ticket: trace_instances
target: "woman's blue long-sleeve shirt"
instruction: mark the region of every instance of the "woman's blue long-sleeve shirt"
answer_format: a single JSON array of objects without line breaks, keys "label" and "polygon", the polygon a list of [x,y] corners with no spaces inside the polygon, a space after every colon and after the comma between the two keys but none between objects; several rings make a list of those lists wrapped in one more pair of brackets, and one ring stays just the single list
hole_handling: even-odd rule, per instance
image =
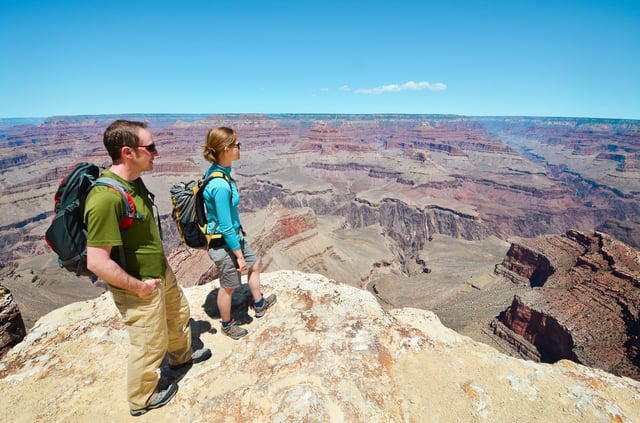
[{"label": "woman's blue long-sleeve shirt", "polygon": [[231,167],[224,167],[214,162],[205,174],[205,178],[215,171],[223,172],[229,179],[231,183],[227,182],[226,178],[215,178],[210,181],[204,189],[203,196],[206,207],[208,221],[207,232],[212,234],[215,226],[215,233],[222,234],[226,244],[232,250],[236,250],[240,248],[240,239],[239,230],[241,226],[238,210],[240,198],[235,182],[231,177]]}]

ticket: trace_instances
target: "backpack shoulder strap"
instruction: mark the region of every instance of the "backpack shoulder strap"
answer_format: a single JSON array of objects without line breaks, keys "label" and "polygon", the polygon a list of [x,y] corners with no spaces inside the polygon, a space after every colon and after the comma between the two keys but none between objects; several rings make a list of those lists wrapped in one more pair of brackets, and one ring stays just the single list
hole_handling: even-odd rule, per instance
[{"label": "backpack shoulder strap", "polygon": [[221,171],[215,171],[211,173],[209,177],[205,179],[202,183],[202,188],[211,180],[215,178],[222,178],[224,179],[228,182],[230,190],[230,205],[232,201],[233,188],[232,190],[232,182],[230,181],[234,180],[228,176],[228,175]]},{"label": "backpack shoulder strap", "polygon": [[[226,180],[229,184],[230,192],[230,209],[232,206],[232,198],[233,192],[231,183],[230,179],[224,172],[217,170],[211,173],[210,175],[205,178],[198,181],[198,194],[196,199],[196,203],[203,204],[203,196],[204,190],[207,184],[212,180],[216,178],[222,178]],[[200,211],[201,207],[196,206],[196,211],[198,222],[207,222],[206,215],[201,215]],[[212,232],[215,232],[218,225],[217,221]]]},{"label": "backpack shoulder strap", "polygon": [[155,195],[147,188],[142,179],[143,178],[139,178],[139,181],[142,186],[146,192],[149,200],[153,208],[155,208],[156,212],[156,221],[160,236],[161,239],[163,239],[163,234],[159,211],[158,207],[155,202]]},{"label": "backpack shoulder strap", "polygon": [[228,175],[223,172],[218,170],[219,171],[213,171],[210,175],[209,177],[212,178],[223,178],[228,181],[230,179]]},{"label": "backpack shoulder strap", "polygon": [[146,192],[149,199],[152,205],[157,208],[156,204],[155,203],[155,194],[150,191],[146,186],[143,181],[142,178],[139,178],[139,182],[142,186]]},{"label": "backpack shoulder strap", "polygon": [[[123,231],[133,224],[133,219],[143,219],[144,216],[135,212],[135,205],[132,196],[120,182],[112,178],[101,176],[93,182],[92,187],[97,186],[105,186],[115,190],[121,195],[123,201],[124,209],[123,217],[121,218],[119,226],[121,231]],[[120,245],[119,247],[120,265],[125,271],[127,270],[124,246]]]},{"label": "backpack shoulder strap", "polygon": [[[200,190],[204,190],[204,189],[208,183],[216,177],[212,174],[206,178],[202,179],[197,182]],[[220,172],[213,172],[216,173],[222,173]]]},{"label": "backpack shoulder strap", "polygon": [[[229,201],[230,205],[230,208],[232,208],[233,197],[233,193],[232,180],[235,184],[235,180],[222,171],[213,171],[208,178],[203,181],[202,189],[212,178],[223,178],[228,182],[230,190],[230,197]],[[244,229],[240,225],[240,230],[245,237],[246,235]]]},{"label": "backpack shoulder strap", "polygon": [[93,186],[106,186],[111,188],[119,192],[123,200],[124,207],[125,209],[123,217],[137,219],[143,219],[145,215],[136,213],[135,209],[135,205],[131,196],[122,183],[112,178],[106,177],[99,177],[93,184]]},{"label": "backpack shoulder strap", "polygon": [[216,178],[223,178],[228,182],[230,190],[230,205],[232,202],[232,195],[233,191],[231,182],[234,178],[231,178],[222,171],[213,171],[209,176],[203,179],[198,182],[200,192],[204,192],[204,189],[208,183],[212,180]]},{"label": "backpack shoulder strap", "polygon": [[218,178],[222,178],[226,180],[226,181],[230,183],[233,178],[231,178],[225,173],[221,171],[217,170],[212,172],[209,176],[200,180],[200,184],[202,188],[203,187],[209,182],[213,179]]}]

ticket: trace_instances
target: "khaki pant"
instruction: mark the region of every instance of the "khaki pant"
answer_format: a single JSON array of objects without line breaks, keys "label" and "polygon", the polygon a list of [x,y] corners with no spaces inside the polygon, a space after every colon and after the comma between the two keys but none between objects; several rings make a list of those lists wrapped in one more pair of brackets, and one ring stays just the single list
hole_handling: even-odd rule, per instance
[{"label": "khaki pant", "polygon": [[189,324],[190,312],[188,303],[181,288],[178,284],[171,268],[167,266],[165,278],[153,295],[141,299],[131,292],[110,286],[114,301],[121,314],[130,338],[130,348],[128,362],[128,398],[130,410],[146,408],[154,397],[159,378],[158,370],[167,352],[170,366],[185,363],[191,359],[191,332]]}]

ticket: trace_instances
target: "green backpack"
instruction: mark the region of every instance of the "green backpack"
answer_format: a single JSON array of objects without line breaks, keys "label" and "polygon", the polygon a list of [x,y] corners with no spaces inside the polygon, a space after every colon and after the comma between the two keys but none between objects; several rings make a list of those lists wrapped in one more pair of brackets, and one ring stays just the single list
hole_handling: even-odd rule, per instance
[{"label": "green backpack", "polygon": [[[45,234],[45,241],[57,255],[59,265],[79,276],[90,276],[95,280],[95,276],[87,268],[86,246],[87,232],[83,219],[84,203],[87,195],[94,186],[107,186],[119,192],[122,197],[124,208],[124,212],[120,222],[120,228],[122,232],[133,224],[134,220],[144,218],[136,212],[133,199],[122,184],[113,179],[99,176],[101,171],[97,165],[83,162],[76,164],[60,184],[54,198],[54,210],[55,214]],[[121,266],[125,267],[124,256],[124,250],[120,247],[120,254]]]}]

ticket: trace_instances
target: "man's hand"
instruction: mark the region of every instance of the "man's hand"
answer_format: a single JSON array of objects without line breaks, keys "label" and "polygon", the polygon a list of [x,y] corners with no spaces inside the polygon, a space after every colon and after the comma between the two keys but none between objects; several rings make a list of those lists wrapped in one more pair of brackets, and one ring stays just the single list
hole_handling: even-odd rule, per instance
[{"label": "man's hand", "polygon": [[160,279],[148,279],[141,282],[140,289],[135,293],[141,298],[149,296],[153,294],[157,288],[157,286],[163,281]]},{"label": "man's hand", "polygon": [[111,247],[87,247],[87,268],[97,276],[111,285],[127,290],[142,298],[152,295],[162,281],[161,279],[150,279],[142,281],[128,274],[114,261],[110,257]]}]

